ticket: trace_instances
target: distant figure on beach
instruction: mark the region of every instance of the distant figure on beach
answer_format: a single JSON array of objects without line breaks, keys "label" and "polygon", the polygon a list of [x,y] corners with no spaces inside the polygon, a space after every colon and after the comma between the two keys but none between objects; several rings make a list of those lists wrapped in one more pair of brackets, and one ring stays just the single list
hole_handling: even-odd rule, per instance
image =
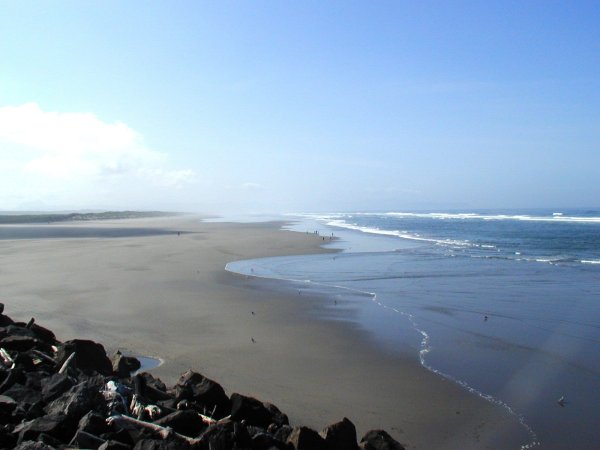
[{"label": "distant figure on beach", "polygon": [[250,314],[255,315],[255,312],[253,311],[250,312],[252,313]]},{"label": "distant figure on beach", "polygon": [[252,337],[251,339],[252,343],[255,343],[256,342],[254,338]]},{"label": "distant figure on beach", "polygon": [[488,316],[486,314],[484,317],[484,321],[487,321],[488,320]]},{"label": "distant figure on beach", "polygon": [[180,236],[180,232],[178,230],[177,235]]},{"label": "distant figure on beach", "polygon": [[557,403],[562,407],[563,407],[567,404],[566,403],[564,396],[562,396],[558,399]]}]

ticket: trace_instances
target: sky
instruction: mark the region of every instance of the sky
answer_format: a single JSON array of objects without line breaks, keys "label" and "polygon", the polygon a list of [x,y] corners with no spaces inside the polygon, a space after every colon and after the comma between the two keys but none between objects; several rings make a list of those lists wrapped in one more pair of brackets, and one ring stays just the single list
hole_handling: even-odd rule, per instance
[{"label": "sky", "polygon": [[172,2],[112,1],[0,1],[0,210],[147,209],[217,213],[356,211],[600,206],[600,2],[555,1],[391,1],[184,1]]}]

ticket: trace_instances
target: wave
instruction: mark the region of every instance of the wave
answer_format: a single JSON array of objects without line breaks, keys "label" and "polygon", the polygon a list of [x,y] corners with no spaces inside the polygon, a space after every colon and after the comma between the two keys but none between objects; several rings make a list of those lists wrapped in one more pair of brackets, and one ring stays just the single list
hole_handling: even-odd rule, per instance
[{"label": "wave", "polygon": [[600,224],[600,216],[569,216],[562,213],[553,213],[550,215],[536,215],[520,214],[516,215],[504,214],[457,213],[433,212],[426,213],[404,212],[382,212],[378,213],[368,212],[354,212],[352,213],[340,213],[318,214],[309,213],[297,215],[319,219],[335,219],[346,218],[354,216],[359,216],[413,218],[424,218],[442,220],[484,220],[505,221],[509,220],[518,221],[537,222],[560,223],[596,223]]},{"label": "wave", "polygon": [[336,219],[337,220],[331,220],[326,223],[329,226],[349,229],[366,233],[398,237],[413,240],[438,244],[448,245],[462,247],[466,247],[479,246],[479,244],[473,244],[465,240],[441,239],[428,238],[415,234],[411,234],[405,231],[395,230],[387,230],[374,227],[359,226],[359,225]]},{"label": "wave", "polygon": [[600,264],[600,260],[581,260],[579,261],[583,264]]}]

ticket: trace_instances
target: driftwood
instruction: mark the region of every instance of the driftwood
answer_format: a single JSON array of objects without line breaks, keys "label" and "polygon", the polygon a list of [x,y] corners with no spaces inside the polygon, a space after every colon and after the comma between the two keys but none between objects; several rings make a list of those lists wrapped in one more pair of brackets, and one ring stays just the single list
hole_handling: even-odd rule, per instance
[{"label": "driftwood", "polygon": [[33,325],[35,321],[35,317],[34,319],[33,316],[27,324],[25,328],[30,329]]},{"label": "driftwood", "polygon": [[70,354],[70,355],[67,359],[63,364],[60,369],[59,368],[58,374],[62,374],[65,373],[69,366],[71,362],[75,357],[76,353],[74,352]]},{"label": "driftwood", "polygon": [[38,350],[31,350],[30,353],[53,364],[56,364],[56,361],[50,356]]},{"label": "driftwood", "polygon": [[108,425],[115,424],[122,427],[131,426],[143,428],[150,430],[158,434],[163,439],[168,439],[169,437],[173,437],[179,440],[184,441],[190,445],[195,445],[201,443],[201,438],[191,438],[176,432],[171,427],[165,427],[123,415],[115,415],[106,419]]},{"label": "driftwood", "polygon": [[0,357],[5,365],[10,369],[14,368],[15,364],[14,361],[7,351],[3,348],[0,348]]}]

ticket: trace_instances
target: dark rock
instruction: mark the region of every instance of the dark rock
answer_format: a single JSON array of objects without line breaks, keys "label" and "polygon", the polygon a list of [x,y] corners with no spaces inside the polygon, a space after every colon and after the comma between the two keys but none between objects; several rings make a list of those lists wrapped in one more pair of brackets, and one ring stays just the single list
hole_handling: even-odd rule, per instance
[{"label": "dark rock", "polygon": [[289,421],[288,416],[279,410],[279,408],[272,404],[267,402],[262,403],[271,415],[271,423],[276,425],[278,427],[285,425],[289,425]]},{"label": "dark rock", "polygon": [[0,448],[5,449],[9,449],[14,448],[17,442],[17,436],[11,433],[10,429],[3,426],[0,430]]},{"label": "dark rock", "polygon": [[179,410],[181,411],[176,411],[154,422],[156,424],[165,427],[170,427],[178,433],[191,437],[197,437],[206,427],[195,411],[191,410]]},{"label": "dark rock", "polygon": [[263,403],[253,398],[235,393],[231,395],[231,419],[235,421],[240,421],[245,420],[247,424],[259,427],[266,429],[272,421],[272,417],[271,414],[263,404]]},{"label": "dark rock", "polygon": [[26,403],[30,405],[35,403],[41,400],[42,396],[40,392],[30,388],[17,383],[13,385],[2,394],[13,399],[17,402],[22,403]]},{"label": "dark rock", "polygon": [[290,435],[293,429],[290,425],[284,425],[275,431],[274,436],[276,439],[282,442],[287,442],[288,438]]},{"label": "dark rock", "polygon": [[106,441],[97,449],[100,450],[131,450],[132,446],[124,444],[118,441],[108,440],[110,441]]},{"label": "dark rock", "polygon": [[128,447],[132,447],[135,445],[135,441],[132,438],[131,434],[125,429],[120,428],[112,432],[105,433],[100,436],[107,441],[116,441],[128,446]]},{"label": "dark rock", "polygon": [[84,431],[78,430],[70,442],[69,445],[76,448],[94,449],[98,449],[105,441],[99,437]]},{"label": "dark rock", "polygon": [[383,430],[371,430],[364,435],[360,441],[360,445],[361,449],[368,450],[406,450],[403,446],[392,438],[388,433]]},{"label": "dark rock", "polygon": [[34,323],[30,329],[34,332],[36,337],[47,344],[51,345],[56,343],[56,338],[53,332],[50,330],[36,324]]},{"label": "dark rock", "polygon": [[260,432],[252,436],[251,441],[251,446],[252,450],[289,450],[291,447],[287,444],[276,439],[273,435],[264,432]]},{"label": "dark rock", "polygon": [[191,371],[187,371],[179,379],[175,388],[176,400],[178,401],[186,399],[195,401],[206,408],[206,412],[210,412],[215,408],[215,418],[221,418],[229,414],[231,407],[231,403],[220,384],[198,373]]},{"label": "dark rock", "polygon": [[245,427],[239,423],[226,420],[220,423],[212,425],[201,435],[202,440],[202,444],[201,448],[204,450],[228,450],[234,448],[251,448],[251,439]]},{"label": "dark rock", "polygon": [[131,373],[137,370],[141,367],[141,364],[137,358],[125,356],[119,350],[112,356],[112,366],[114,374],[119,377],[129,377]]},{"label": "dark rock", "polygon": [[55,447],[50,446],[42,442],[26,441],[21,443],[16,447],[12,450],[55,450]]},{"label": "dark rock", "polygon": [[17,335],[10,335],[0,340],[0,347],[4,348],[8,350],[13,350],[17,351],[22,352],[29,350],[35,347],[40,341],[36,338],[31,337],[27,336]]},{"label": "dark rock", "polygon": [[45,404],[46,403],[41,400],[40,401],[33,403],[27,410],[25,415],[25,419],[28,420],[32,420],[36,418],[41,417],[46,414],[45,413],[44,408]]},{"label": "dark rock", "polygon": [[47,415],[19,425],[14,429],[14,433],[18,435],[18,441],[19,443],[31,440],[37,440],[39,435],[43,432],[59,439],[65,438],[69,433],[65,425],[66,417],[63,415],[59,415],[49,416]]},{"label": "dark rock", "polygon": [[105,402],[97,387],[91,383],[82,382],[70,389],[55,400],[48,404],[45,409],[47,414],[52,415],[64,414],[68,417],[70,424],[76,425],[82,417],[90,410],[101,411],[105,408]]},{"label": "dark rock", "polygon": [[151,374],[147,372],[143,372],[135,376],[139,377],[145,381],[145,385],[153,388],[159,391],[165,392],[167,391],[167,387],[161,379],[155,377]]},{"label": "dark rock", "polygon": [[324,428],[320,433],[320,435],[325,441],[329,450],[358,450],[356,431],[354,424],[349,419],[345,418],[341,421],[330,425]]},{"label": "dark rock", "polygon": [[294,427],[287,440],[287,443],[293,445],[294,449],[299,450],[326,450],[326,444],[324,439],[315,431],[307,427]]},{"label": "dark rock", "polygon": [[25,327],[20,326],[13,324],[5,327],[3,331],[6,336],[23,336],[33,338],[38,338],[34,331]]},{"label": "dark rock", "polygon": [[0,395],[0,415],[6,414],[10,414],[17,406],[17,402],[11,397],[3,395]]},{"label": "dark rock", "polygon": [[106,422],[105,418],[101,415],[93,411],[89,411],[88,413],[83,416],[80,420],[78,424],[78,430],[86,432],[94,435],[99,436],[109,431],[109,427]]},{"label": "dark rock", "polygon": [[105,349],[101,344],[88,340],[82,340],[76,339],[65,342],[59,349],[57,357],[59,368],[74,351],[76,354],[74,363],[77,369],[89,374],[96,372],[107,376],[112,374],[112,365],[110,360],[106,355]]},{"label": "dark rock", "polygon": [[51,447],[56,447],[56,448],[64,446],[63,442],[56,438],[45,433],[40,433],[37,438],[37,442],[41,442]]},{"label": "dark rock", "polygon": [[187,448],[187,445],[180,441],[168,441],[152,439],[143,439],[138,441],[134,447],[134,450],[179,450],[183,448]]},{"label": "dark rock", "polygon": [[14,322],[11,318],[7,316],[0,313],[0,326],[3,327],[10,325],[12,325]]},{"label": "dark rock", "polygon": [[41,381],[41,387],[42,397],[46,402],[50,402],[54,400],[68,390],[74,386],[75,382],[69,377],[65,374],[54,374]]}]

